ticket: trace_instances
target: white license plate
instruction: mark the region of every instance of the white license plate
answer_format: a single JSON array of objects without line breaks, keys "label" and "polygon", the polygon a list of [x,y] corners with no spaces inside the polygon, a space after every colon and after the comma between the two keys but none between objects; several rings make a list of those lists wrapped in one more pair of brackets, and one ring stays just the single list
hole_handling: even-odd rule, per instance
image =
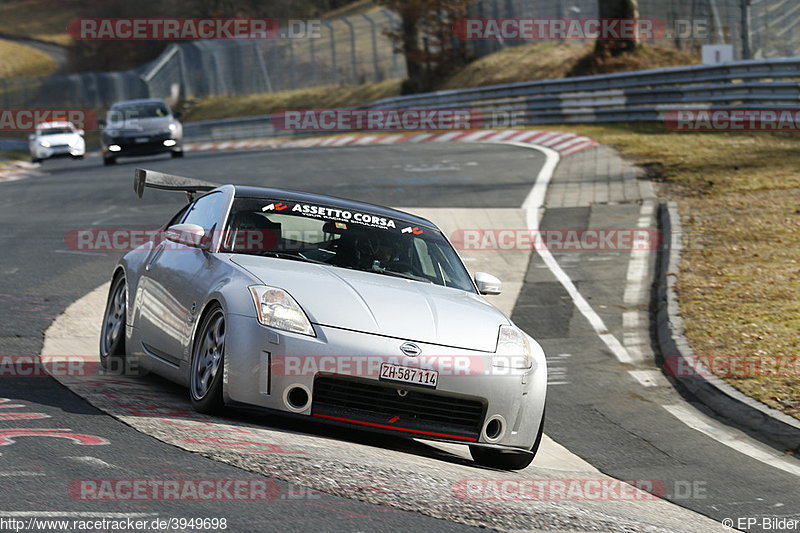
[{"label": "white license plate", "polygon": [[137,137],[139,138],[135,138],[135,142],[138,143],[145,143],[149,141],[149,137]]},{"label": "white license plate", "polygon": [[380,374],[379,379],[383,381],[388,381],[415,384],[428,387],[435,388],[438,382],[438,371],[409,367],[386,363],[382,363],[380,369]]}]

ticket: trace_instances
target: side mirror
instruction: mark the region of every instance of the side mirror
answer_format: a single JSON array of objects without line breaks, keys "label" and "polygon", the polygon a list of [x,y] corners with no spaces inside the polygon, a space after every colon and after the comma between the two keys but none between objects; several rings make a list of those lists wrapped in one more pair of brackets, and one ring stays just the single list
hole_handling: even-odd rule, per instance
[{"label": "side mirror", "polygon": [[75,130],[78,135],[83,136],[85,133],[86,132],[82,129]]},{"label": "side mirror", "polygon": [[99,119],[98,121],[98,125],[102,127],[104,127],[107,125],[107,121],[104,119]]},{"label": "side mirror", "polygon": [[484,272],[476,272],[474,276],[474,280],[480,294],[487,295],[498,295],[502,293],[502,283],[499,279],[492,275]]},{"label": "side mirror", "polygon": [[181,111],[173,111],[172,115],[175,119],[179,119],[182,115]]},{"label": "side mirror", "polygon": [[29,134],[28,138],[29,138],[30,142],[31,141],[35,140],[36,136],[35,134]]},{"label": "side mirror", "polygon": [[201,226],[194,224],[178,224],[169,227],[165,233],[165,239],[169,241],[191,247],[205,250],[209,248],[210,244],[206,238],[205,231]]}]

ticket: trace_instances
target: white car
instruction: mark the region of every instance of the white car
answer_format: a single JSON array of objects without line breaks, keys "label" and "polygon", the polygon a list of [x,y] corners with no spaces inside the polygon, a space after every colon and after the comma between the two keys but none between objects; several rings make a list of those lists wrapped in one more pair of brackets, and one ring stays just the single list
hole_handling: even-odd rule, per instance
[{"label": "white car", "polygon": [[29,136],[29,148],[32,162],[36,163],[52,157],[62,157],[83,158],[85,151],[84,131],[75,127],[71,122],[43,122],[38,125],[35,132]]}]

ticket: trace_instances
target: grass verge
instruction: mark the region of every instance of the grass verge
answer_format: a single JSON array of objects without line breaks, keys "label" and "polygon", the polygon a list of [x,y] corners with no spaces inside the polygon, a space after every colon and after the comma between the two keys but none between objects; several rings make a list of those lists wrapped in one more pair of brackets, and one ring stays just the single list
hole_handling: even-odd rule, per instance
[{"label": "grass verge", "polygon": [[257,94],[238,97],[218,97],[186,102],[183,121],[196,121],[267,114],[282,110],[342,107],[348,107],[400,94],[401,81],[393,80],[384,82],[354,86],[329,86],[281,92]]},{"label": "grass verge", "polygon": [[46,76],[51,74],[57,70],[57,63],[50,56],[31,47],[10,41],[4,40],[0,40],[0,78],[26,77],[29,76]]},{"label": "grass verge", "polygon": [[[786,133],[676,133],[655,125],[621,124],[599,126],[573,125],[556,128],[576,132],[617,148],[621,154],[648,169],[660,184],[661,194],[678,202],[686,236],[677,288],[687,336],[695,352],[702,356],[800,356],[800,188],[800,135]],[[728,383],[750,396],[789,415],[800,418],[800,374],[795,362],[793,375],[725,379]]]}]

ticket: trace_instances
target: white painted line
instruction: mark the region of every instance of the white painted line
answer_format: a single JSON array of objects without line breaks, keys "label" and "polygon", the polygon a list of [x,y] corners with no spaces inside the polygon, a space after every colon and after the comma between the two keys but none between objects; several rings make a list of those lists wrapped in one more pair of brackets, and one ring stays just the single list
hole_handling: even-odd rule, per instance
[{"label": "white painted line", "polygon": [[0,471],[0,478],[9,477],[40,477],[48,475],[43,472],[19,471]]},{"label": "white painted line", "polygon": [[662,407],[688,426],[725,445],[743,454],[773,467],[795,475],[800,476],[800,467],[795,459],[788,460],[776,451],[754,442],[743,433],[724,426],[686,405],[663,405]]},{"label": "white painted line", "polygon": [[[632,363],[633,360],[627,350],[614,335],[610,334],[607,327],[601,318],[579,292],[572,281],[554,258],[549,250],[543,247],[536,247],[537,252],[545,264],[571,297],[575,306],[587,320],[601,339],[621,363]],[[539,232],[540,209],[544,208],[546,192],[554,171],[560,159],[559,153],[549,148],[527,144],[506,142],[508,144],[537,149],[545,154],[546,160],[531,190],[522,205],[527,213],[527,225],[529,231]]]},{"label": "white painted line", "polygon": [[645,387],[652,387],[669,385],[668,383],[661,373],[655,370],[630,370],[629,374],[636,379],[639,383]]},{"label": "white painted line", "polygon": [[89,456],[68,456],[63,458],[93,466],[99,466],[105,468],[116,468],[115,465],[110,464],[98,458]]},{"label": "white painted line", "polygon": [[[622,302],[627,305],[640,305],[646,303],[647,289],[646,284],[650,250],[646,249],[638,249],[634,248],[631,252],[631,256],[626,277],[626,284]],[[640,210],[640,217],[637,225],[641,228],[649,227],[650,223],[650,217],[645,213],[653,213],[652,201],[644,201]]]}]

